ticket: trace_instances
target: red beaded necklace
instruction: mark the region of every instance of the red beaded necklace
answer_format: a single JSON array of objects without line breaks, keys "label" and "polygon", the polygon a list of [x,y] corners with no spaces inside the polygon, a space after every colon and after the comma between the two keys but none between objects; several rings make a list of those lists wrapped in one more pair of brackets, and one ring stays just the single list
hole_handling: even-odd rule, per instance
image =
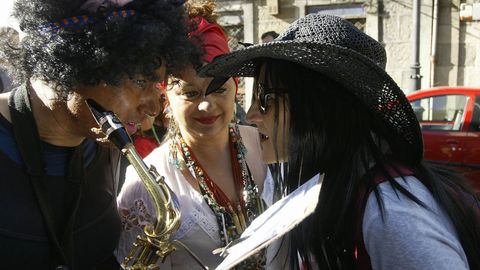
[{"label": "red beaded necklace", "polygon": [[[256,217],[264,210],[263,203],[259,195],[258,188],[253,180],[245,159],[246,151],[241,139],[239,130],[237,125],[231,124],[229,127],[229,146],[234,183],[239,199],[239,204],[233,204],[221,189],[209,176],[202,167],[188,145],[184,141],[180,134],[173,138],[170,145],[170,162],[180,169],[180,162],[176,154],[180,152],[187,166],[197,181],[204,199],[210,207],[215,215],[218,223],[219,235],[222,242],[227,245],[232,241],[239,238],[241,234],[252,221]],[[265,259],[264,252],[262,251],[246,260],[234,269],[262,269],[265,264]]]},{"label": "red beaded necklace", "polygon": [[177,151],[181,153],[184,161],[194,175],[198,183],[200,190],[209,206],[211,207],[217,217],[219,224],[221,237],[226,244],[237,237],[244,231],[247,226],[247,222],[250,223],[259,213],[263,212],[261,200],[258,194],[258,190],[252,178],[245,160],[245,155],[246,151],[241,140],[237,126],[233,125],[229,127],[229,146],[234,183],[239,199],[239,203],[232,202],[215,182],[214,182],[203,168],[189,146],[185,142],[180,134],[172,141],[171,147],[173,163],[179,166],[176,156]]},{"label": "red beaded necklace", "polygon": [[[233,205],[237,205],[232,202],[219,186],[213,181],[205,170],[203,170],[202,166],[189,146],[187,145],[188,150],[190,155],[187,159],[191,160],[197,165],[195,169],[195,174],[202,176],[204,181],[218,204],[226,209],[231,209]],[[237,152],[234,146],[232,141],[230,141],[229,145],[232,169],[235,187],[238,192],[237,193],[243,213],[243,199],[241,195],[241,190],[242,192],[244,186],[241,169],[237,160]],[[198,180],[200,178],[195,178]]]}]

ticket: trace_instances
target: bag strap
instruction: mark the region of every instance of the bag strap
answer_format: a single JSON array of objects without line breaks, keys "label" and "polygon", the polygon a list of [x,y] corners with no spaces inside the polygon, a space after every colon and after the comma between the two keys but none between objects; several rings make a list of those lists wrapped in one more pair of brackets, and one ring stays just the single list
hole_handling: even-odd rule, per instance
[{"label": "bag strap", "polygon": [[73,226],[81,195],[84,182],[83,155],[83,148],[81,145],[74,150],[67,174],[65,201],[65,206],[66,210],[70,210],[70,215],[67,220],[61,239],[59,239],[56,232],[56,228],[60,228],[60,224],[55,224],[53,213],[48,197],[47,180],[45,169],[45,163],[43,157],[43,151],[38,132],[37,126],[32,113],[29,94],[25,84],[13,90],[9,98],[9,106],[14,135],[21,156],[27,168],[33,190],[41,212],[46,229],[51,253],[51,261],[53,269],[68,269],[67,265],[72,264],[73,252],[72,244],[73,232]]}]

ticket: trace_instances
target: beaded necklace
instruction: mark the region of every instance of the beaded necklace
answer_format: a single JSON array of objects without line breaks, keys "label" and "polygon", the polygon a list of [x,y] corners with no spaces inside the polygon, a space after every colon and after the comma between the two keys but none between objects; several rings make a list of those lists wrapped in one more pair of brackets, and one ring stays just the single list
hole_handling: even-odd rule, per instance
[{"label": "beaded necklace", "polygon": [[233,240],[237,239],[254,218],[264,211],[263,204],[258,193],[258,188],[253,180],[252,176],[245,159],[246,150],[239,134],[238,126],[232,123],[229,127],[229,145],[232,163],[232,169],[235,187],[238,192],[239,198],[239,203],[235,204],[231,202],[222,190],[217,186],[203,169],[201,165],[189,147],[182,138],[181,134],[177,134],[170,142],[170,162],[180,169],[180,163],[177,157],[178,152],[181,154],[187,166],[197,181],[202,195],[216,216],[219,227],[220,238],[226,245]]}]

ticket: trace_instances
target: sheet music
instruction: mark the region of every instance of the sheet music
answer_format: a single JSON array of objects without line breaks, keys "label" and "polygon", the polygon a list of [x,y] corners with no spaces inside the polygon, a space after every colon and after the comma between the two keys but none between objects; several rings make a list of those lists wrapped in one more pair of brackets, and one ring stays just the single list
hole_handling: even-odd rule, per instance
[{"label": "sheet music", "polygon": [[224,260],[215,270],[220,270],[229,269],[263,248],[275,240],[279,238],[291,230],[304,219],[313,213],[317,204],[323,175],[316,175],[289,195],[275,203],[262,214],[254,220],[241,236],[236,244],[227,249],[228,256]]}]

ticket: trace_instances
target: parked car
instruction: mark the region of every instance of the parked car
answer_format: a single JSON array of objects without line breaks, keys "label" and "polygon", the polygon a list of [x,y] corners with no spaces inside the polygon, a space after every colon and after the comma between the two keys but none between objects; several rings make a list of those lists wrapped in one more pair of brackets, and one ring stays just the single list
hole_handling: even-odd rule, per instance
[{"label": "parked car", "polygon": [[480,88],[456,87],[438,87],[434,88],[416,91],[407,95],[421,126],[424,143],[424,156],[426,160],[442,163],[451,167],[464,174],[465,177],[470,180],[476,190],[480,195]]}]

